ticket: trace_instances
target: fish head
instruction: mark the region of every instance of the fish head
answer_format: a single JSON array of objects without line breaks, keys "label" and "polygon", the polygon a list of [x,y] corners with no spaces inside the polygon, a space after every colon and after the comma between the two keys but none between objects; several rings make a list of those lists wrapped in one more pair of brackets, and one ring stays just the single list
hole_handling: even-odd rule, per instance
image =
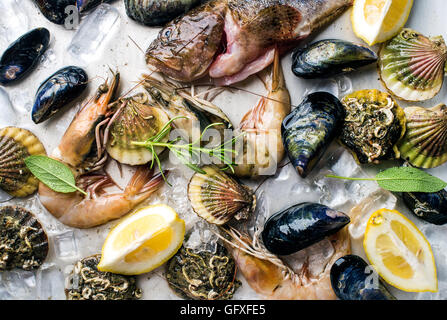
[{"label": "fish head", "polygon": [[165,26],[160,32],[157,38],[146,51],[146,63],[171,78],[183,82],[191,82],[204,76],[221,46],[222,40],[224,33],[224,16],[225,6],[219,5],[221,1],[212,1],[192,11],[188,14],[182,17],[177,18]]}]

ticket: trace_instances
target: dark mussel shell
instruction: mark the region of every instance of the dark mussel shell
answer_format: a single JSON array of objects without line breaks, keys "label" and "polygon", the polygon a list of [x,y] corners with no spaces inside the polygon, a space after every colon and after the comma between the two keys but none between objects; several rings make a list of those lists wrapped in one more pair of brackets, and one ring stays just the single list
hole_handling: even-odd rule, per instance
[{"label": "dark mussel shell", "polygon": [[305,178],[314,167],[320,159],[326,148],[337,135],[341,128],[344,117],[344,109],[339,99],[327,92],[316,92],[307,96],[302,103],[289,114],[284,120],[282,126],[282,138],[287,153],[292,163],[302,178]]},{"label": "dark mussel shell", "polygon": [[92,9],[96,7],[102,3],[109,3],[115,0],[76,0],[76,6],[79,12],[82,13],[83,13]]},{"label": "dark mussel shell", "polygon": [[84,91],[87,86],[88,77],[85,71],[79,67],[69,66],[58,71],[52,75],[41,84],[37,91],[34,104],[32,111],[32,120],[37,124],[42,122],[48,119],[67,104],[75,99]]},{"label": "dark mussel shell", "polygon": [[295,50],[292,56],[292,71],[298,77],[307,79],[324,78],[346,73],[353,71],[358,68],[374,63],[378,60],[378,56],[372,51],[366,47],[342,40],[332,39],[328,39],[315,42],[306,48]]},{"label": "dark mussel shell", "polygon": [[347,255],[337,260],[333,265],[330,273],[332,288],[339,299],[344,300],[395,300],[395,298],[387,289],[383,284],[378,275],[371,266],[370,266],[360,257],[353,255]]},{"label": "dark mussel shell", "polygon": [[418,217],[430,223],[437,225],[442,225],[447,224],[447,191],[443,190],[435,193],[402,193],[402,197],[407,207]]},{"label": "dark mussel shell", "polygon": [[68,16],[69,12],[68,13],[65,11],[68,6],[76,6],[76,0],[33,0],[39,8],[43,15],[50,21],[56,24],[63,25],[65,21]]},{"label": "dark mussel shell", "polygon": [[207,0],[189,0],[183,1],[161,0],[124,0],[127,15],[134,20],[148,26],[162,26],[166,23],[184,14],[194,7],[200,4],[209,1]]},{"label": "dark mussel shell", "polygon": [[350,218],[343,213],[317,203],[301,203],[271,216],[265,224],[262,234],[262,239],[265,246],[269,251],[277,255],[287,255],[292,254],[308,247],[339,231],[345,226],[350,223]]},{"label": "dark mussel shell", "polygon": [[11,44],[5,51],[0,59],[0,84],[9,84],[24,77],[36,64],[38,60],[48,47],[50,39],[50,34],[48,30],[44,28],[38,28],[30,31]]}]

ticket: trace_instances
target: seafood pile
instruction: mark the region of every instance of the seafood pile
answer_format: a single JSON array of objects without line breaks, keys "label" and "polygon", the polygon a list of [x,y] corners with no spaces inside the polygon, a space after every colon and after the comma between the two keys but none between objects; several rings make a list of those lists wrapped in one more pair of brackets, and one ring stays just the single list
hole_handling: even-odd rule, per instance
[{"label": "seafood pile", "polygon": [[[438,237],[447,224],[447,183],[441,180],[447,159],[447,116],[443,80],[447,67],[447,50],[444,40],[412,22],[379,41],[380,47],[370,47],[335,27],[362,1],[342,0],[270,0],[262,1],[222,0],[159,1],[34,0],[26,8],[38,17],[26,33],[8,44],[0,58],[0,93],[12,101],[16,121],[0,129],[0,298],[52,298],[74,300],[192,299],[197,300],[261,299],[296,300],[312,299],[391,300],[402,298],[441,298],[447,284],[446,257]],[[104,42],[104,60],[84,63],[60,52],[61,31],[70,15],[72,8],[81,25],[89,13],[102,8],[117,8],[127,30],[134,30],[124,46],[120,41]],[[37,284],[13,290],[26,276],[36,280]],[[351,78],[369,79],[343,86]],[[419,16],[420,3],[411,14]]]}]

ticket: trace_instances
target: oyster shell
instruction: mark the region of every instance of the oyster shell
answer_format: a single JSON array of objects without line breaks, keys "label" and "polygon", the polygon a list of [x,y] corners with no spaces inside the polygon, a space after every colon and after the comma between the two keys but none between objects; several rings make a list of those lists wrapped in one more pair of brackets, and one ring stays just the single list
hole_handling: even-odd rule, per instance
[{"label": "oyster shell", "polygon": [[0,208],[0,270],[10,270],[14,268],[20,268],[26,270],[38,269],[42,264],[47,256],[49,248],[48,245],[48,238],[42,226],[32,213],[20,207],[14,206],[6,206]]},{"label": "oyster shell", "polygon": [[15,127],[6,127],[0,130],[0,188],[12,195],[16,197],[25,197],[33,193],[37,190],[39,182],[31,173],[25,164],[24,159],[31,155],[46,155],[44,147],[37,137],[28,130]]},{"label": "oyster shell", "polygon": [[409,101],[422,101],[430,99],[438,94],[443,84],[445,69],[447,58],[447,47],[444,40],[441,36],[433,38],[429,38],[411,29],[403,29],[398,35],[383,45],[379,53],[379,61],[378,68],[381,79],[383,83],[392,94],[401,99]]},{"label": "oyster shell", "polygon": [[215,166],[206,166],[201,169],[206,173],[195,173],[192,178],[188,186],[188,196],[193,209],[196,214],[210,223],[218,225],[222,225],[226,223],[234,217],[237,219],[246,219],[248,215],[254,212],[256,205],[256,197],[252,191],[246,186],[239,183],[234,179]]},{"label": "oyster shell", "polygon": [[[107,151],[111,157],[123,164],[136,165],[142,165],[152,161],[153,156],[151,151],[143,147],[132,145],[132,142],[138,141],[139,142],[144,141],[156,135],[169,120],[167,114],[162,110],[156,107],[151,106],[146,103],[145,95],[140,95],[121,101],[125,104],[111,125],[110,130],[110,137],[107,144]],[[164,148],[156,148],[157,155],[162,152]],[[169,138],[167,135],[161,142],[166,142]]]},{"label": "oyster shell", "polygon": [[227,300],[232,298],[234,293],[241,284],[235,277],[236,270],[234,260],[225,247],[217,243],[216,252],[204,251],[196,252],[183,246],[167,264],[166,274],[166,278],[170,287],[176,294],[185,299],[206,300]]},{"label": "oyster shell", "polygon": [[350,150],[357,162],[361,164],[372,163],[378,163],[382,160],[388,160],[399,158],[400,154],[397,145],[400,140],[404,136],[406,128],[406,121],[404,112],[389,94],[374,89],[372,90],[363,90],[355,92],[345,97],[342,101],[346,114],[341,134],[339,138],[340,142]]},{"label": "oyster shell", "polygon": [[406,133],[400,144],[399,149],[401,154],[401,158],[407,161],[412,165],[421,168],[433,168],[441,165],[447,161],[447,106],[444,104],[440,104],[432,108],[410,107],[404,109],[407,121],[406,128]]},{"label": "oyster shell", "polygon": [[141,289],[137,288],[136,276],[127,276],[105,272],[101,272],[96,268],[100,260],[100,255],[93,255],[93,256],[85,258],[77,262],[71,275],[68,282],[69,287],[65,289],[67,300],[133,300],[140,299],[142,295]]}]

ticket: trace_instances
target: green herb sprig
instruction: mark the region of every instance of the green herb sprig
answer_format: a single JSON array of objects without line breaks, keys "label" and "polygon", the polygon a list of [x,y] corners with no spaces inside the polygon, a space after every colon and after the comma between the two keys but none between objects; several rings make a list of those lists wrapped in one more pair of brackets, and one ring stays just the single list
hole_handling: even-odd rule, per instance
[{"label": "green herb sprig", "polygon": [[205,172],[198,166],[193,161],[194,158],[200,158],[200,154],[203,153],[209,155],[210,157],[218,159],[227,166],[225,169],[230,169],[234,174],[234,164],[231,159],[230,162],[226,156],[229,153],[236,155],[238,153],[234,150],[226,147],[228,144],[232,145],[242,134],[214,148],[210,148],[200,147],[200,142],[205,134],[210,128],[221,125],[223,123],[213,123],[205,128],[197,140],[189,144],[177,144],[182,138],[178,138],[172,141],[166,142],[160,142],[171,133],[171,124],[176,120],[187,117],[179,116],[168,121],[160,131],[154,136],[143,142],[134,141],[131,145],[147,148],[152,154],[155,161],[152,162],[151,169],[156,162],[164,178],[159,157],[155,150],[156,147],[160,147],[169,149],[184,165],[199,173],[205,174]]},{"label": "green herb sprig", "polygon": [[389,191],[396,192],[417,192],[432,193],[440,191],[447,187],[447,183],[442,180],[416,168],[410,167],[395,167],[383,171],[379,173],[373,178],[360,178],[342,177],[334,175],[326,175],[326,177],[331,178],[359,181],[377,181],[380,187]]},{"label": "green herb sprig", "polygon": [[26,158],[25,163],[28,168],[35,177],[51,189],[57,192],[64,193],[70,193],[78,191],[84,195],[88,195],[85,191],[76,186],[75,178],[71,170],[64,164],[54,159],[41,155],[34,155]]}]

